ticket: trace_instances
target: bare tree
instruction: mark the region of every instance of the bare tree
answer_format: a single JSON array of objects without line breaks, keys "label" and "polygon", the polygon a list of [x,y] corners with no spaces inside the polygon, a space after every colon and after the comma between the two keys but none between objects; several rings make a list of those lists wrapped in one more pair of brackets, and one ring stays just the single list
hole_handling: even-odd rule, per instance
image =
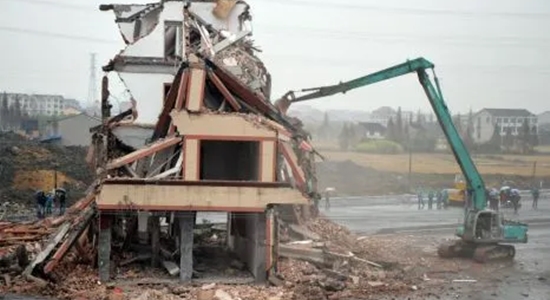
[{"label": "bare tree", "polygon": [[16,130],[20,129],[21,128],[22,120],[22,114],[20,100],[18,96],[16,95],[14,100],[12,111],[12,127]]}]

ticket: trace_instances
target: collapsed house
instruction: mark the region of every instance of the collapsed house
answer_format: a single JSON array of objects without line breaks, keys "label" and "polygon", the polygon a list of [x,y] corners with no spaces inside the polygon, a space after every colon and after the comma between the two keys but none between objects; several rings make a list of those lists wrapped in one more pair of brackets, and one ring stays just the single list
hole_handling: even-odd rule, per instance
[{"label": "collapsed house", "polygon": [[[227,245],[244,263],[257,282],[263,282],[276,271],[278,220],[283,218],[296,220],[308,212],[311,197],[318,197],[313,167],[313,153],[308,134],[302,130],[299,121],[290,119],[270,102],[271,78],[265,67],[255,54],[258,50],[251,39],[249,6],[243,1],[222,0],[216,1],[167,1],[143,5],[101,5],[100,10],[113,10],[126,47],[104,67],[104,71],[117,73],[133,97],[133,108],[116,116],[110,116],[108,78],[103,77],[102,98],[103,125],[93,128],[93,143],[88,159],[96,168],[101,179],[95,202],[99,213],[98,260],[100,281],[108,281],[111,277],[114,240],[136,241],[150,252],[152,266],[163,265],[172,274],[179,274],[180,280],[189,281],[193,274],[193,234],[197,211],[227,212]],[[139,125],[135,120],[157,119],[154,126]]]}]

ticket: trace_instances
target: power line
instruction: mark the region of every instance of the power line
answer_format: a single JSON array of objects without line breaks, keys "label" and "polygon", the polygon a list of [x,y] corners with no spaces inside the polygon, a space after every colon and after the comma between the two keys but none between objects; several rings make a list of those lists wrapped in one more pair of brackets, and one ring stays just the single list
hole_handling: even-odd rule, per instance
[{"label": "power line", "polygon": [[505,12],[485,12],[450,10],[432,9],[403,8],[397,7],[390,7],[366,5],[362,5],[346,3],[315,2],[299,0],[269,0],[270,3],[278,3],[286,5],[290,5],[312,7],[320,7],[335,8],[351,10],[363,10],[387,12],[403,14],[435,15],[446,15],[470,17],[480,16],[487,17],[487,16],[494,17],[505,17],[528,18],[535,18],[546,19],[550,17],[550,13],[527,13]]},{"label": "power line", "polygon": [[36,35],[52,37],[71,40],[79,40],[97,43],[109,44],[120,43],[120,41],[110,40],[109,39],[97,38],[82,36],[64,34],[45,31],[36,30],[32,29],[26,29],[4,26],[0,26],[0,31],[5,31],[15,33],[19,33],[32,35]]},{"label": "power line", "polygon": [[[526,47],[525,43],[531,43],[539,45],[542,43],[550,43],[550,39],[546,38],[501,37],[480,37],[454,36],[433,36],[389,34],[382,34],[336,30],[330,29],[318,29],[310,27],[294,27],[266,25],[267,30],[274,34],[281,34],[284,30],[286,34],[301,34],[302,32],[319,35],[323,38],[328,38],[358,40],[367,40],[371,42],[400,43],[419,40],[420,39],[427,43],[470,45],[481,46],[495,46],[495,44],[506,46]],[[29,29],[23,29],[2,27],[1,30],[15,31],[29,33],[33,32],[36,34],[53,36],[63,38],[70,38],[100,42],[110,43],[112,41],[96,38],[92,38],[54,33],[47,33]],[[40,4],[65,8],[78,9],[89,11],[93,7],[58,2],[49,0],[16,0],[19,2],[24,2]],[[351,8],[368,8],[389,9],[382,7],[364,6],[349,4],[333,4],[325,2],[315,3],[299,0],[275,0],[275,2],[285,2],[293,4],[306,5],[315,5],[319,4],[324,5],[328,4],[333,6]],[[550,17],[550,14],[538,14],[546,17]],[[309,38],[311,35],[303,35],[304,38]],[[478,12],[471,12],[477,15]],[[453,12],[451,11],[442,11],[445,12]],[[526,14],[530,16],[533,14]]]},{"label": "power line", "polygon": [[83,5],[78,5],[47,0],[9,0],[7,1],[11,1],[19,3],[23,2],[31,4],[45,5],[46,6],[62,8],[67,9],[78,10],[90,12],[91,11],[99,11],[98,7]]},{"label": "power line", "polygon": [[512,46],[527,47],[529,43],[540,45],[541,44],[546,44],[550,45],[550,39],[545,37],[528,38],[515,36],[502,36],[498,37],[492,36],[487,37],[481,36],[449,35],[450,36],[435,35],[431,36],[427,35],[407,34],[376,33],[370,32],[349,31],[329,29],[319,29],[311,27],[283,27],[266,25],[265,30],[262,26],[262,33],[267,32],[272,35],[300,35],[301,38],[305,38],[317,37],[334,39],[380,41],[392,43],[408,42],[422,41],[424,43],[432,43],[469,44],[473,44],[477,46],[493,46],[498,44],[500,46]]},{"label": "power line", "polygon": [[[420,40],[424,43],[429,43],[459,45],[469,45],[485,47],[488,46],[507,46],[528,47],[527,42],[546,44],[550,45],[550,39],[544,38],[540,40],[533,38],[507,37],[473,37],[468,40],[468,37],[462,36],[455,40],[450,36],[427,36],[415,35],[411,36],[403,35],[391,35],[342,31],[336,30],[329,30],[309,28],[305,27],[293,29],[287,27],[288,31],[283,34],[298,34],[305,38],[309,38],[313,34],[321,38],[352,40],[363,40],[371,42],[386,43],[399,43],[414,42]],[[65,34],[29,29],[16,28],[14,27],[0,26],[0,31],[33,35],[46,36],[71,40],[77,40],[108,44],[121,43],[118,41],[107,39]],[[281,34],[281,31],[272,29],[270,35],[276,35]],[[505,42],[498,44],[486,44],[490,42]],[[300,34],[305,31],[306,35]]]},{"label": "power line", "polygon": [[[271,0],[267,1],[259,1],[266,3],[277,3],[285,5],[304,6],[311,8],[319,7],[336,8],[350,10],[361,10],[386,12],[404,14],[435,15],[446,15],[472,17],[478,16],[528,18],[546,19],[550,17],[550,13],[524,12],[525,13],[511,12],[489,12],[475,11],[453,10],[431,9],[406,8],[400,7],[391,7],[368,5],[362,5],[347,3],[316,2],[300,0]],[[78,5],[48,0],[10,0],[16,2],[24,2],[43,5],[54,6],[63,8],[90,11],[90,9],[94,10],[98,9],[96,7],[84,5]]]}]

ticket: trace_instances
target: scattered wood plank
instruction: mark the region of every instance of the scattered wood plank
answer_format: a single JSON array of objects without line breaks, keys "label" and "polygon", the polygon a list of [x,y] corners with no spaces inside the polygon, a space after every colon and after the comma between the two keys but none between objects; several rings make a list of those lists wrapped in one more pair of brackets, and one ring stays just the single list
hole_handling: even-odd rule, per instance
[{"label": "scattered wood plank", "polygon": [[43,251],[39,253],[29,266],[24,270],[23,275],[28,278],[33,279],[30,277],[33,271],[36,266],[44,261],[51,253],[62,240],[69,231],[71,227],[71,222],[65,223],[51,239]]},{"label": "scattered wood plank", "polygon": [[45,266],[44,271],[46,274],[51,272],[75,243],[87,227],[95,214],[95,209],[92,207],[88,207],[72,224],[74,228],[65,241],[64,241]]}]

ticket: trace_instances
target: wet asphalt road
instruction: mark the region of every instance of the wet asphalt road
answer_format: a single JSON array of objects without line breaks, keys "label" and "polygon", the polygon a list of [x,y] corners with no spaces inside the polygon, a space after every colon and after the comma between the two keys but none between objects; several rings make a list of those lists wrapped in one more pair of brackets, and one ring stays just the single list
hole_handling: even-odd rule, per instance
[{"label": "wet asphalt road", "polygon": [[[505,300],[528,299],[536,299],[545,300],[550,299],[550,193],[546,192],[539,202],[539,210],[531,210],[531,198],[527,195],[523,197],[523,203],[518,215],[514,215],[512,210],[506,209],[502,210],[508,219],[519,220],[529,224],[529,243],[516,245],[517,253],[514,261],[500,266],[495,274],[491,274],[490,278],[479,278],[477,283],[452,283],[439,291],[438,296],[429,299],[501,299]],[[418,210],[418,205],[413,195],[403,195],[399,196],[332,199],[330,210],[324,209],[324,202],[321,203],[323,213],[335,221],[362,235],[405,233],[411,235],[425,236],[427,241],[442,240],[453,236],[456,225],[462,222],[463,209],[456,207],[452,207],[447,210]]]}]

